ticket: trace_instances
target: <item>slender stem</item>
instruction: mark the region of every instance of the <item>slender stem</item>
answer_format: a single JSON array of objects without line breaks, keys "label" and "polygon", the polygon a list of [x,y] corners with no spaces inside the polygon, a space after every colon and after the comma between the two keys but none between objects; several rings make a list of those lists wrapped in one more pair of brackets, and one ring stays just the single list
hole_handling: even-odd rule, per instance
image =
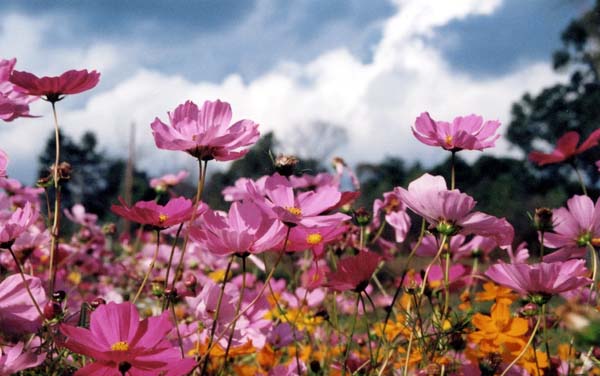
[{"label": "slender stem", "polygon": [[582,174],[581,173],[577,167],[575,162],[573,161],[572,165],[577,175],[578,179],[579,182],[583,192],[586,196],[588,195],[586,187],[584,183]]},{"label": "slender stem", "polygon": [[[410,263],[416,251],[420,246],[424,237],[425,232],[426,228],[426,222],[423,218],[421,225],[420,235],[419,236],[407,259],[401,279],[399,283],[393,296],[392,301],[388,310],[387,310],[382,329],[382,332],[385,333],[386,328],[394,308],[394,306],[402,290],[404,280],[407,274]],[[380,349],[383,342],[384,336],[382,336],[379,341],[376,353],[376,358],[378,358]]]},{"label": "slender stem", "polygon": [[[202,162],[199,158],[198,162],[199,168],[199,181],[197,186],[197,190],[193,207],[193,211],[189,223],[190,226],[194,221],[196,219],[197,211],[204,188],[206,180],[206,176],[207,166],[208,161],[204,161],[204,165],[203,167]],[[182,248],[177,268],[174,276],[172,282],[172,288],[174,288],[178,276],[182,273],[183,269],[183,265],[184,257],[189,239],[190,233],[189,229],[188,229]]]},{"label": "slender stem", "polygon": [[595,290],[596,286],[596,282],[598,267],[598,261],[596,251],[594,246],[589,242],[587,244],[587,248],[590,250],[592,262],[592,282],[590,288],[588,301],[590,304],[593,297],[593,291]]},{"label": "slender stem", "polygon": [[179,328],[177,318],[175,311],[175,307],[174,304],[170,304],[171,311],[178,339],[178,343],[180,350],[182,358],[182,360],[185,356],[183,345],[183,342]]},{"label": "slender stem", "polygon": [[55,265],[54,267],[59,240],[60,205],[60,189],[59,176],[60,146],[60,134],[56,109],[55,102],[51,102],[54,120],[55,140],[55,161],[53,171],[53,181],[55,193],[53,220],[51,235],[50,257],[49,264],[49,276],[50,284],[49,288],[50,296],[52,296],[54,290],[56,274]]},{"label": "slender stem", "polygon": [[173,242],[168,262],[167,266],[165,279],[164,284],[164,288],[165,290],[168,286],[169,277],[170,273],[170,270],[172,266],[172,262],[177,242],[179,238],[181,231],[183,227],[183,223],[181,223],[178,228],[176,234],[175,238]]},{"label": "slender stem", "polygon": [[451,151],[451,190],[454,190],[455,188],[455,156],[456,152],[455,151]]},{"label": "slender stem", "polygon": [[410,334],[409,341],[407,350],[406,355],[405,363],[403,372],[403,376],[407,376],[408,374],[409,362],[411,349],[414,336],[414,330],[410,332]]},{"label": "slender stem", "polygon": [[360,300],[363,310],[363,314],[365,319],[366,333],[368,342],[368,346],[370,362],[371,366],[374,366],[375,362],[375,360],[373,356],[373,352],[371,340],[369,330],[370,332],[370,325],[368,317],[365,303],[361,293],[359,293],[359,296]]},{"label": "slender stem", "polygon": [[449,277],[450,253],[448,250],[445,255],[444,276],[443,274],[444,286],[444,304],[442,318],[442,326],[443,324],[443,320],[447,318],[449,308],[450,296]]},{"label": "slender stem", "polygon": [[27,292],[35,307],[38,313],[43,320],[44,317],[43,312],[39,305],[30,289],[29,284],[24,274],[22,266],[20,262],[14,253],[11,246],[8,249],[17,267],[22,279]]},{"label": "slender stem", "polygon": [[[213,343],[214,339],[214,335],[216,330],[221,306],[227,280],[235,256],[232,254],[228,263],[223,280],[214,315],[213,316],[213,321],[210,334],[208,345],[208,349],[204,361],[202,369],[201,374],[204,375],[207,369],[208,364],[210,356],[210,349]],[[236,320],[236,318],[233,319]]]},{"label": "slender stem", "polygon": [[542,322],[543,327],[542,328],[546,354],[549,361],[551,359],[549,347],[547,331],[547,327],[546,308],[546,304],[543,304],[541,308]]},{"label": "slender stem", "polygon": [[271,270],[267,276],[264,283],[262,287],[254,299],[236,315],[221,334],[213,341],[212,345],[209,344],[205,354],[201,360],[209,355],[212,348],[215,344],[219,340],[225,335],[225,333],[231,329],[233,321],[238,319],[249,310],[254,306],[263,295],[272,278],[277,267],[281,261],[282,257],[285,253],[287,246],[288,241],[291,228],[288,227],[286,235],[284,242],[283,250],[279,254],[277,259]]},{"label": "slender stem", "polygon": [[140,295],[143,290],[148,279],[153,269],[158,256],[160,245],[160,230],[157,230],[156,233],[157,238],[155,251],[149,267],[147,271],[144,276],[143,280],[132,302],[134,304],[135,304]]},{"label": "slender stem", "polygon": [[440,257],[447,239],[447,235],[442,235],[442,240],[441,238],[440,246],[436,254],[432,260],[428,265],[426,268],[423,278],[421,286],[420,294],[422,295],[424,292],[427,285],[427,280],[430,270],[433,265]]},{"label": "slender stem", "polygon": [[502,373],[501,376],[505,376],[508,372],[524,355],[529,347],[532,343],[539,327],[542,320],[541,321],[541,316],[538,316],[538,319],[535,325],[530,337],[528,341],[522,350],[518,355],[505,369]]},{"label": "slender stem", "polygon": [[540,259],[543,260],[544,255],[545,251],[544,244],[544,236],[545,232],[544,231],[540,231]]},{"label": "slender stem", "polygon": [[[242,256],[242,286],[241,286],[239,299],[236,307],[235,316],[240,312],[241,307],[246,286],[246,256]],[[231,346],[237,321],[237,319],[233,319],[232,326],[228,340],[224,356],[224,359],[222,367],[226,367],[228,356]]]},{"label": "slender stem", "polygon": [[348,338],[348,342],[346,347],[342,364],[342,376],[345,376],[347,367],[346,365],[352,343],[356,323],[357,319],[360,299],[360,293],[359,293],[356,300],[355,307],[355,311],[351,324],[351,328],[350,333]]}]

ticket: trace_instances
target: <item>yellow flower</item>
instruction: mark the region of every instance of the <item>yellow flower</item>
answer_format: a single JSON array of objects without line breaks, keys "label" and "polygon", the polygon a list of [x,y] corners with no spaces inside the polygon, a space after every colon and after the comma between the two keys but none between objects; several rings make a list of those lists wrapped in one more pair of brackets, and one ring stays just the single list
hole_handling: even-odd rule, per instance
[{"label": "yellow flower", "polygon": [[525,343],[524,337],[527,333],[529,329],[528,320],[521,318],[511,316],[509,305],[503,304],[495,304],[492,308],[490,317],[476,312],[472,319],[472,323],[478,330],[469,334],[468,339],[479,346],[479,351],[485,354],[494,352],[501,353],[511,352],[522,348]]},{"label": "yellow flower", "polygon": [[517,296],[513,293],[511,289],[501,286],[499,286],[491,282],[488,282],[483,285],[484,291],[476,294],[475,300],[479,302],[484,301],[495,301],[499,304],[509,305],[515,300]]}]

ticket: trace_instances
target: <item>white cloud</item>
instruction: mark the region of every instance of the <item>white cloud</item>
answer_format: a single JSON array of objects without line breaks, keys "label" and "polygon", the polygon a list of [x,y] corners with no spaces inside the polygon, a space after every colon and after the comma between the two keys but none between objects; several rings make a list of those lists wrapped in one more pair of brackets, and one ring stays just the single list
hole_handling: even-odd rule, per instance
[{"label": "white cloud", "polygon": [[[62,124],[69,134],[78,135],[89,128],[97,133],[103,146],[113,153],[124,156],[127,148],[128,127],[133,121],[137,126],[140,163],[154,174],[176,170],[180,164],[193,165],[191,158],[182,153],[159,151],[154,147],[149,125],[156,116],[166,119],[166,112],[189,98],[200,104],[205,99],[221,98],[233,104],[234,119],[249,118],[261,124],[262,133],[273,129],[281,140],[291,139],[296,127],[303,127],[314,121],[326,121],[344,127],[350,136],[350,143],[335,151],[350,162],[366,160],[376,161],[387,155],[396,155],[410,160],[437,161],[447,157],[441,151],[418,143],[411,134],[410,127],[419,113],[427,110],[437,119],[449,119],[461,114],[478,113],[487,118],[500,119],[505,126],[509,119],[510,104],[525,91],[535,91],[559,79],[544,62],[526,65],[504,76],[482,79],[455,71],[445,62],[442,53],[423,41],[440,27],[451,21],[474,15],[490,15],[501,5],[499,0],[468,0],[447,2],[416,0],[398,1],[396,14],[384,23],[382,39],[375,48],[372,62],[363,63],[344,49],[328,51],[305,65],[283,60],[269,72],[249,82],[244,82],[240,75],[231,75],[218,84],[190,81],[179,76],[172,76],[140,68],[111,87],[104,86],[91,95],[82,106],[61,114]],[[19,120],[13,125],[3,125],[1,145],[12,157],[28,159],[32,165],[47,133],[43,131],[36,143],[22,143],[34,127],[50,126],[49,116],[41,120]],[[53,54],[61,63],[79,66],[84,62],[99,68],[104,66],[103,79],[118,68],[128,55],[121,46],[93,45],[86,48],[61,52],[65,59]],[[25,31],[25,47],[16,50],[7,40],[6,31],[0,34],[0,49],[15,55],[41,59],[47,51],[40,44],[38,33],[44,32],[44,25]],[[501,141],[495,153],[507,152],[507,144]],[[47,109],[38,103],[34,110],[47,115]],[[18,18],[12,17],[17,28],[24,29]],[[471,158],[479,155],[472,151]]]}]

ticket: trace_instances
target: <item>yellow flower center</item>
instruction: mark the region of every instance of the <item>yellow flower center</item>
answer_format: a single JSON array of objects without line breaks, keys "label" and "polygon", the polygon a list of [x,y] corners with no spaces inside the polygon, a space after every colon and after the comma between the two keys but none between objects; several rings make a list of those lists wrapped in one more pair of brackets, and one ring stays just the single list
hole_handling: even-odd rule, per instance
[{"label": "yellow flower center", "polygon": [[124,341],[118,341],[111,346],[111,350],[116,351],[127,351],[129,350],[129,346],[128,342]]},{"label": "yellow flower center", "polygon": [[311,245],[315,245],[320,243],[321,242],[323,238],[321,234],[317,233],[311,233],[313,234],[309,234],[306,238],[306,242]]},{"label": "yellow flower center", "polygon": [[161,224],[165,222],[168,218],[169,217],[165,214],[161,214],[163,213],[159,214],[159,223]]},{"label": "yellow flower center", "polygon": [[445,138],[445,142],[447,146],[452,146],[453,138],[451,135],[447,135]]},{"label": "yellow flower center", "polygon": [[302,214],[302,212],[300,208],[294,207],[286,207],[285,209],[293,215],[297,216],[301,216]]}]

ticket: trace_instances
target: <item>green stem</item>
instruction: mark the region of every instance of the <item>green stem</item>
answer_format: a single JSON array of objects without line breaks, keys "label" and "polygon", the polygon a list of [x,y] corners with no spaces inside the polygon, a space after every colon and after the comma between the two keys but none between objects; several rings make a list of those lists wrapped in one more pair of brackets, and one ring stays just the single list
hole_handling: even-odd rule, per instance
[{"label": "green stem", "polygon": [[8,249],[18,269],[20,275],[22,279],[26,290],[38,313],[43,320],[44,317],[43,312],[39,305],[30,289],[29,284],[24,274],[22,266],[12,249],[12,247],[9,247]]},{"label": "green stem", "polygon": [[595,290],[596,286],[596,282],[598,266],[598,261],[596,251],[594,246],[589,242],[587,244],[587,248],[590,250],[592,262],[592,282],[590,287],[589,296],[589,301],[590,305],[593,298],[593,291]]},{"label": "green stem", "polygon": [[49,262],[49,288],[50,296],[52,296],[54,290],[56,274],[55,265],[54,267],[56,255],[58,249],[59,237],[60,207],[60,195],[59,176],[60,146],[60,134],[56,109],[55,102],[51,102],[54,120],[55,140],[55,161],[53,171],[53,183],[55,191],[54,209],[53,216],[53,221],[51,233],[50,259]]},{"label": "green stem", "polygon": [[366,333],[368,342],[368,346],[370,362],[371,366],[375,366],[375,360],[373,356],[373,352],[371,340],[370,335],[370,325],[368,317],[365,303],[361,293],[359,293],[359,296],[360,300],[363,310],[363,314],[365,319]]},{"label": "green stem", "polygon": [[134,304],[135,304],[140,295],[143,290],[148,279],[153,269],[158,256],[160,245],[160,230],[157,230],[157,232],[156,237],[157,235],[156,248],[154,254],[149,267],[147,271],[144,276],[143,280],[132,302]]},{"label": "green stem", "polygon": [[[240,291],[240,296],[237,304],[235,313],[234,317],[237,316],[241,308],[242,301],[246,286],[246,256],[241,256],[242,262],[242,285]],[[234,319],[232,325],[231,331],[228,340],[225,352],[224,357],[222,368],[226,366],[229,352],[233,338],[236,325],[238,319]],[[220,370],[219,374],[222,372]]]},{"label": "green stem", "polygon": [[582,174],[581,173],[577,167],[575,162],[573,161],[572,165],[577,175],[578,179],[579,182],[583,192],[586,196],[588,195],[586,187],[584,183]]},{"label": "green stem", "polygon": [[214,315],[213,316],[213,322],[211,328],[209,340],[207,348],[208,348],[204,361],[201,373],[201,375],[205,375],[210,357],[210,350],[212,346],[217,325],[217,321],[219,316],[221,306],[227,280],[231,267],[233,263],[234,255],[232,255],[226,268],[225,274],[223,280]]},{"label": "green stem", "polygon": [[449,189],[454,190],[455,188],[455,156],[456,152],[455,151],[451,151],[451,188]]},{"label": "green stem", "polygon": [[[203,167],[202,162],[199,158],[198,162],[199,168],[199,178],[193,209],[192,215],[189,222],[190,226],[194,221],[196,219],[197,211],[204,188],[206,180],[206,176],[207,166],[208,161],[204,161],[204,165]],[[171,287],[175,289],[175,284],[178,277],[183,271],[183,265],[184,257],[187,247],[189,240],[190,232],[188,228],[182,248],[177,268],[172,281]]]},{"label": "green stem", "polygon": [[447,318],[449,308],[450,296],[449,277],[450,253],[449,251],[445,254],[444,277],[443,275],[444,281],[444,304],[441,324],[443,325],[443,320]]},{"label": "green stem", "polygon": [[347,367],[346,365],[347,361],[350,351],[351,347],[357,319],[360,299],[360,293],[359,293],[356,300],[355,307],[355,311],[351,324],[351,328],[350,333],[348,338],[348,342],[346,347],[342,364],[342,376],[345,376]]},{"label": "green stem", "polygon": [[[179,239],[180,233],[183,227],[183,223],[181,223],[178,228],[176,234],[175,238],[173,242],[168,262],[167,266],[165,279],[163,289],[166,290],[168,286],[169,277],[175,250],[178,239]],[[166,303],[163,307],[163,312],[168,306],[168,301]]]}]

